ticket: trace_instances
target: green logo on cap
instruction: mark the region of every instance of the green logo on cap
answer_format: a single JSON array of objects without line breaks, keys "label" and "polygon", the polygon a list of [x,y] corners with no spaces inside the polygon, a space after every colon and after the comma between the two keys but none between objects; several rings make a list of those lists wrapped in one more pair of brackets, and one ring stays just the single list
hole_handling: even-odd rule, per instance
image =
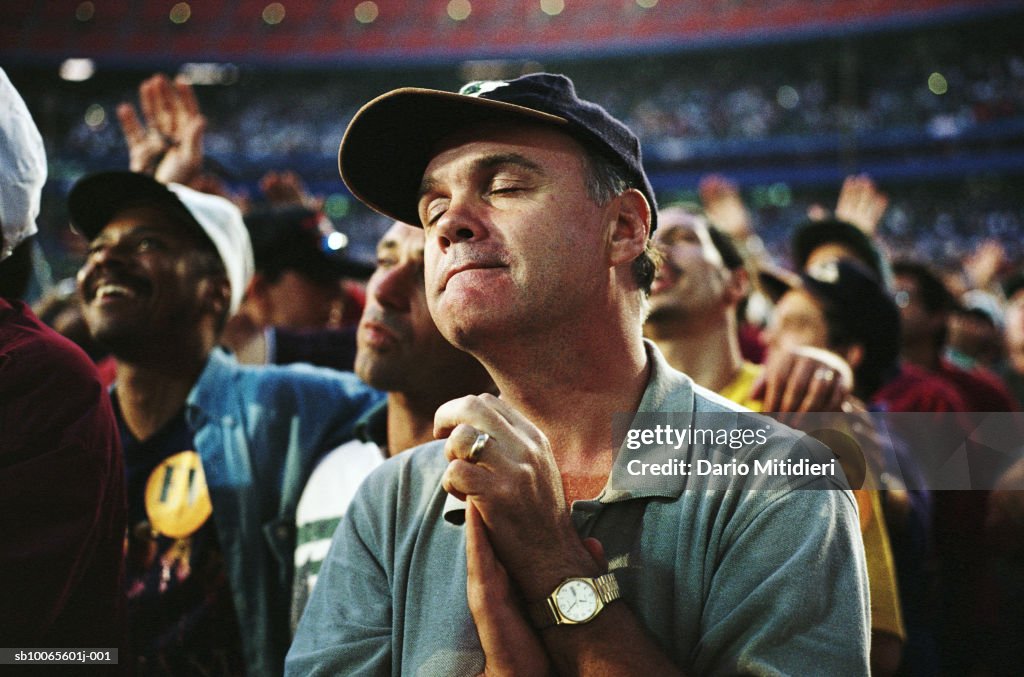
[{"label": "green logo on cap", "polygon": [[492,81],[476,81],[468,83],[459,90],[459,94],[469,96],[477,97],[495,90],[501,87],[508,86],[508,81]]}]

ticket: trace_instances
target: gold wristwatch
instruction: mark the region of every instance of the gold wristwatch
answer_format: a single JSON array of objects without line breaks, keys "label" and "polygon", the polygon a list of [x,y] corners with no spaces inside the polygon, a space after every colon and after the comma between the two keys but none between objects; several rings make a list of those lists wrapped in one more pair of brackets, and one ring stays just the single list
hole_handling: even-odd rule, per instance
[{"label": "gold wristwatch", "polygon": [[562,624],[583,624],[591,621],[601,612],[606,605],[620,597],[620,591],[615,574],[610,572],[596,578],[572,577],[563,580],[547,598],[530,604],[529,611],[533,624],[539,629]]}]

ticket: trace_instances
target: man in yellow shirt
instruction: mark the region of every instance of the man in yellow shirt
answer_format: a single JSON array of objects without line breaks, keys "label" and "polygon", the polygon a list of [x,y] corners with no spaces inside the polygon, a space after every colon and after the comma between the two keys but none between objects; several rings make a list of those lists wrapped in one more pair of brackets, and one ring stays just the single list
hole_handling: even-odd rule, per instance
[{"label": "man in yellow shirt", "polygon": [[[728,237],[707,223],[704,218],[681,207],[669,207],[659,212],[659,229],[653,237],[664,259],[653,284],[645,332],[658,346],[672,366],[690,375],[697,383],[755,411],[763,410],[764,379],[777,378],[791,382],[783,388],[804,395],[787,398],[789,411],[838,411],[853,386],[849,368],[838,355],[825,352],[825,342],[802,341],[774,345],[770,371],[766,376],[764,367],[744,360],[740,352],[737,305],[749,293],[750,281],[741,255]],[[873,674],[892,674],[898,667],[905,634],[899,601],[892,553],[877,490],[855,492],[860,510],[862,533],[867,558],[872,610],[872,638],[871,657]]]}]

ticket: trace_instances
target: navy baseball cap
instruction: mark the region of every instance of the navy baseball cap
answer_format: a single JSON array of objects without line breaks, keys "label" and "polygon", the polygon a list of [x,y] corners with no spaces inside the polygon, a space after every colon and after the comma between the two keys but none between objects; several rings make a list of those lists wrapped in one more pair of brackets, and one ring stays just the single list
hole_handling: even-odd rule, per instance
[{"label": "navy baseball cap", "polygon": [[838,244],[849,248],[863,265],[869,267],[877,278],[884,281],[886,276],[884,258],[881,252],[868,235],[855,225],[836,219],[826,219],[821,221],[809,220],[797,226],[792,236],[791,245],[794,264],[798,269],[803,269],[812,252],[819,247],[826,244]]},{"label": "navy baseball cap", "polygon": [[651,233],[656,227],[657,208],[653,190],[643,168],[640,142],[630,129],[599,105],[579,98],[570,79],[559,74],[539,73],[510,80],[473,82],[466,85],[458,93],[418,88],[401,88],[381,95],[362,107],[349,124],[339,150],[339,168],[343,181],[355,197],[382,214],[413,225],[420,224],[417,206],[419,188],[424,171],[435,153],[436,145],[448,135],[478,123],[499,120],[540,122],[561,129],[589,148],[595,149],[622,167],[626,172],[631,184],[643,193],[651,208]]},{"label": "navy baseball cap", "polygon": [[863,345],[870,359],[877,364],[890,365],[898,359],[900,351],[900,321],[899,310],[892,298],[873,271],[853,260],[839,260],[818,264],[799,275],[805,289],[817,299],[831,308],[836,319],[843,324],[851,337]]}]

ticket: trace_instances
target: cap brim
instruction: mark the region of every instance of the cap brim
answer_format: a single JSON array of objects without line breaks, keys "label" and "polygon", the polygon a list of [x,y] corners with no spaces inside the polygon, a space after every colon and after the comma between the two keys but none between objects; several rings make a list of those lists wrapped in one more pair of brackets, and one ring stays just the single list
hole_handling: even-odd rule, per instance
[{"label": "cap brim", "polygon": [[94,238],[113,218],[123,207],[143,201],[154,206],[165,206],[180,212],[189,223],[195,223],[194,217],[175,195],[165,185],[146,175],[125,171],[95,173],[77,181],[68,196],[68,209],[72,227],[90,239]]},{"label": "cap brim", "polygon": [[788,270],[775,266],[767,266],[758,269],[758,280],[760,288],[774,304],[787,292],[794,288],[798,289],[804,286],[800,276]]},{"label": "cap brim", "polygon": [[568,125],[567,119],[518,105],[444,91],[418,88],[402,88],[387,93],[369,102],[358,111],[348,126],[339,149],[339,170],[344,183],[355,197],[380,213],[411,225],[420,225],[417,204],[423,174],[440,141],[454,132],[465,129],[475,124],[504,118],[537,121],[555,125]]},{"label": "cap brim", "polygon": [[[869,256],[876,258],[875,247],[868,236],[855,225],[837,220],[828,220],[824,221],[808,221],[798,226],[793,235],[791,243],[794,264],[799,267],[804,266],[813,251],[823,244],[834,243],[845,245],[851,248],[861,256]],[[878,262],[861,261],[875,270]]]}]

